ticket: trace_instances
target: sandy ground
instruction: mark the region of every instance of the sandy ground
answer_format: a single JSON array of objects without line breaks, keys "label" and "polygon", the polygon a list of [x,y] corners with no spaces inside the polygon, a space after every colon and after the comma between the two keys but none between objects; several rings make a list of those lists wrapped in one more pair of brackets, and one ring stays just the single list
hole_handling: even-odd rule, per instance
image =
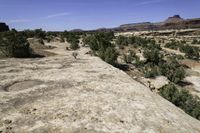
[{"label": "sandy ground", "polygon": [[65,51],[66,44],[54,43],[57,48],[46,51],[53,52],[58,55],[44,58],[28,59],[0,59],[0,132],[8,132],[25,133],[29,132],[38,133],[53,133],[57,132],[72,133],[82,132],[80,133],[109,132],[158,133],[167,133],[171,132],[180,133],[200,133],[200,122],[186,114],[175,106],[158,95],[150,91],[150,89],[132,79],[125,73],[109,65],[98,58],[84,54],[89,50],[85,47],[78,51],[78,59],[75,60],[72,55],[73,51]]}]

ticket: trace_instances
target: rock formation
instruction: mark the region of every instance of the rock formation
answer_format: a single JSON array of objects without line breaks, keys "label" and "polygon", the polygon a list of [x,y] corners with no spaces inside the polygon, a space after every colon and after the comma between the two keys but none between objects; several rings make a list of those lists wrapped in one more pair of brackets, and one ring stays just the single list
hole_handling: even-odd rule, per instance
[{"label": "rock formation", "polygon": [[8,31],[9,29],[9,27],[4,23],[0,23],[0,32]]},{"label": "rock formation", "polygon": [[[118,26],[120,27],[104,29],[104,31],[124,32],[131,31],[145,31],[160,30],[177,29],[181,29],[196,28],[200,28],[200,18],[192,19],[184,19],[182,18],[178,15],[174,15],[173,17],[169,17],[169,18],[162,22],[155,23],[147,22],[139,23],[125,24]],[[94,31],[102,31],[98,29]]]},{"label": "rock formation", "polygon": [[174,23],[183,22],[185,20],[178,15],[174,15],[173,17],[169,17],[168,19],[163,22],[166,23]]}]

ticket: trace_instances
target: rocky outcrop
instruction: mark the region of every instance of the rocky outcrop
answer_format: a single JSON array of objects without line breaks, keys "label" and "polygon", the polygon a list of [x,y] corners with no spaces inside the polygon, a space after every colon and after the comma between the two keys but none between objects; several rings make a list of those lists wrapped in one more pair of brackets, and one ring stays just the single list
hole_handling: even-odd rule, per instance
[{"label": "rocky outcrop", "polygon": [[170,17],[166,20],[162,22],[156,23],[152,23],[148,22],[144,23],[130,24],[122,25],[118,28],[113,29],[113,30],[124,31],[142,31],[159,30],[175,29],[179,29],[196,28],[200,28],[200,19],[189,19],[185,20],[178,15],[174,15],[173,17]]},{"label": "rocky outcrop", "polygon": [[84,54],[89,50],[86,48],[82,48],[78,51],[78,58],[75,60],[72,56],[73,51],[65,51],[65,45],[56,44],[57,49],[49,50],[58,54],[57,56],[39,59],[28,59],[24,60],[16,59],[8,59],[0,60],[0,132],[46,132],[73,133],[77,132],[86,133],[109,133],[113,132],[150,133],[167,133],[171,132],[180,133],[200,133],[200,122],[191,117],[175,106],[158,95],[151,92],[150,89],[132,79],[125,73],[109,65],[98,58]]},{"label": "rocky outcrop", "polygon": [[9,27],[4,23],[0,23],[0,32],[8,31],[9,29]]}]

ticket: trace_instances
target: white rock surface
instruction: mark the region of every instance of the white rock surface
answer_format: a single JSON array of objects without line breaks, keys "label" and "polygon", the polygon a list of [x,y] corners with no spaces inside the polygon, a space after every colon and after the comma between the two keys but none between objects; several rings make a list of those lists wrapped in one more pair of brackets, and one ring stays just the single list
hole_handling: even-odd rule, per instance
[{"label": "white rock surface", "polygon": [[200,77],[196,76],[188,76],[190,77],[186,77],[185,80],[193,84],[196,91],[200,92]]},{"label": "white rock surface", "polygon": [[154,133],[200,133],[200,122],[197,120],[191,117],[158,95],[153,93],[147,88],[139,83],[130,78],[127,74],[105,63],[98,58],[83,54],[88,50],[83,48],[80,52],[77,60],[73,59],[72,52],[66,51],[64,50],[64,46],[59,46],[58,48],[53,50],[60,55],[39,59],[8,59],[0,60],[0,131],[7,132],[32,132],[36,133],[51,132],[49,133],[62,132],[64,133],[69,132],[92,132],[107,132]]}]

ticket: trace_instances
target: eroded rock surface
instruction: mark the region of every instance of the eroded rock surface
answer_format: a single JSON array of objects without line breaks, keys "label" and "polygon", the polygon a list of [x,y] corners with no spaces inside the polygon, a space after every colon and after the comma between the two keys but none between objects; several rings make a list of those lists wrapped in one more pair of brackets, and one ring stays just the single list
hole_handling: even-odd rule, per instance
[{"label": "eroded rock surface", "polygon": [[64,132],[62,133],[71,132],[91,133],[98,132],[128,132],[139,133],[143,132],[154,133],[167,133],[171,132],[190,133],[200,133],[200,122],[186,114],[169,102],[165,100],[158,95],[151,92],[150,89],[135,81],[123,72],[107,64],[96,57],[93,57],[86,55],[87,49],[83,47],[79,52],[78,58],[76,61],[72,55],[72,51],[66,51],[63,45],[58,45],[56,49],[50,50],[56,52],[56,56],[37,59],[0,59],[0,132],[32,132],[36,133],[51,132]]}]

